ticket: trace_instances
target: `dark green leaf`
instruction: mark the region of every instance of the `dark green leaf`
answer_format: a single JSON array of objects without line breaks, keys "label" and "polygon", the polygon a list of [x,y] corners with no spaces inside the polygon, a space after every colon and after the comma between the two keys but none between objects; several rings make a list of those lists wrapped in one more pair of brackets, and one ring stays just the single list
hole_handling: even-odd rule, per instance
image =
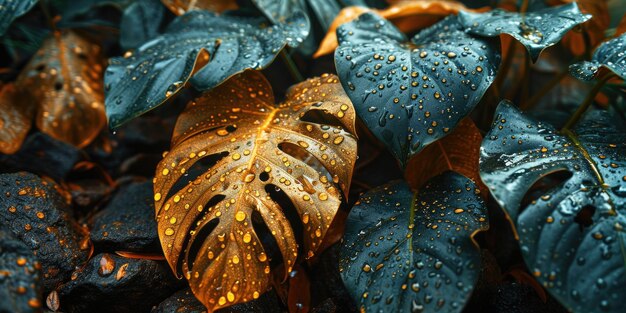
[{"label": "dark green leaf", "polygon": [[11,24],[15,19],[29,11],[38,1],[36,0],[0,0],[0,37],[4,34]]},{"label": "dark green leaf", "polygon": [[137,47],[158,35],[159,28],[165,13],[165,8],[159,0],[139,0],[134,2],[125,9],[120,24],[120,45],[126,50],[137,48]]},{"label": "dark green leaf", "polygon": [[[70,28],[73,24],[73,22],[88,13],[92,12],[96,9],[106,6],[112,6],[120,9],[130,4],[134,0],[82,0],[78,1],[58,0],[47,0],[47,4],[54,12],[56,14],[60,15],[62,19],[59,23],[61,26]],[[96,23],[101,24],[100,20]]]},{"label": "dark green leaf", "polygon": [[343,86],[356,108],[359,115],[374,135],[384,142],[402,164],[429,144],[445,136],[474,108],[494,79],[500,59],[498,52],[499,40],[475,38],[463,32],[456,18],[452,16],[419,33],[409,42],[403,34],[386,20],[372,13],[366,13],[354,21],[343,25],[336,31],[340,45],[335,52],[335,64]]},{"label": "dark green leaf", "polygon": [[626,79],[626,33],[620,36],[603,43],[596,49],[592,58],[591,62],[585,61],[574,64],[570,66],[570,73],[576,78],[587,81],[591,80],[595,77],[602,67],[606,68],[623,79]]},{"label": "dark green leaf", "polygon": [[513,12],[509,12],[499,9],[483,13],[459,12],[459,20],[470,33],[482,36],[492,37],[504,34],[509,34],[525,46],[532,58],[533,62],[537,60],[541,52],[546,48],[558,43],[565,34],[575,26],[584,22],[590,19],[592,15],[582,14],[575,2],[564,5],[549,8],[524,14]]},{"label": "dark green leaf", "polygon": [[[127,52],[125,56],[111,59],[105,75],[106,108],[110,126],[115,128],[127,121],[156,107],[183,88],[188,79],[197,90],[208,90],[218,85],[228,78],[247,69],[261,69],[267,67],[285,45],[296,46],[306,34],[300,33],[301,24],[307,22],[303,14],[297,14],[283,24],[268,27],[262,18],[248,18],[225,15],[217,15],[211,12],[194,10],[174,20],[166,29],[165,33],[146,43],[133,52]],[[198,57],[205,50],[210,56],[210,61],[191,78]]]},{"label": "dark green leaf", "polygon": [[415,195],[405,182],[398,181],[375,189],[364,195],[350,213],[346,222],[346,230],[340,256],[340,272],[345,285],[361,309],[370,312],[460,312],[469,297],[480,271],[480,254],[472,237],[477,232],[488,228],[486,209],[475,184],[467,178],[454,172],[447,172],[434,178]]},{"label": "dark green leaf", "polygon": [[[481,148],[481,176],[495,198],[510,217],[517,230],[522,253],[529,268],[544,287],[572,312],[624,312],[623,300],[626,296],[626,244],[624,234],[626,224],[626,125],[612,120],[606,112],[593,111],[572,131],[559,132],[552,126],[533,119],[523,114],[509,102],[502,102],[498,107],[492,130],[486,135]],[[525,197],[529,190],[533,191],[534,200]],[[547,188],[531,189],[533,185]]]}]

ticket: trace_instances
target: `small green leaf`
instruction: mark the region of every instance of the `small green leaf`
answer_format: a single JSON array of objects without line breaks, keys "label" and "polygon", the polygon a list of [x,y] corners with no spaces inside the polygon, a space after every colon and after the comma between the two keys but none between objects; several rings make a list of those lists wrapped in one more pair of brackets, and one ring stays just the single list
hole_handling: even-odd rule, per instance
[{"label": "small green leaf", "polygon": [[564,5],[549,8],[524,14],[515,12],[509,12],[499,9],[483,13],[459,12],[459,20],[470,33],[477,35],[491,37],[503,34],[509,34],[525,46],[534,62],[537,60],[541,52],[546,48],[558,43],[564,35],[576,25],[583,23],[591,18],[591,15],[582,13],[575,2]]},{"label": "small green leaf", "polygon": [[581,80],[589,81],[595,78],[602,67],[606,68],[620,77],[626,80],[626,33],[620,36],[607,41],[601,44],[595,51],[591,61],[584,61],[571,65],[569,69],[571,75]]},{"label": "small green leaf", "polygon": [[[516,228],[522,253],[528,267],[542,285],[569,310],[575,312],[623,312],[626,295],[626,240],[624,232],[626,225],[626,125],[611,119],[607,112],[593,111],[572,131],[557,132],[554,127],[529,117],[519,111],[512,103],[504,101],[499,105],[492,129],[484,138],[481,150],[481,177],[499,203],[509,216]],[[547,186],[551,186],[540,191],[530,186]],[[531,190],[534,200],[524,196]]]},{"label": "small green leaf", "polygon": [[120,25],[120,44],[124,50],[128,50],[136,48],[142,44],[155,37],[159,34],[158,32],[165,13],[165,8],[159,0],[139,0],[132,3],[124,10]]},{"label": "small green leaf", "polygon": [[336,32],[340,44],[335,53],[335,64],[343,86],[355,106],[360,117],[375,136],[384,142],[402,164],[429,144],[447,135],[474,108],[494,79],[500,60],[498,39],[476,38],[464,32],[454,16],[449,17],[416,35],[411,42],[396,28],[386,20],[372,13],[365,13],[355,20],[340,27]]},{"label": "small green leaf", "polygon": [[0,37],[4,34],[11,24],[15,19],[29,11],[38,1],[36,0],[0,0]]},{"label": "small green leaf", "polygon": [[[250,18],[225,15],[217,15],[211,12],[195,10],[177,18],[171,23],[163,34],[148,42],[133,52],[127,52],[124,57],[118,57],[111,59],[105,76],[106,109],[110,126],[114,128],[158,106],[182,89],[189,79],[196,89],[204,91],[211,89],[230,77],[247,69],[262,69],[268,66],[285,45],[296,46],[306,34],[299,32],[302,23],[307,23],[305,18],[301,12],[293,16],[283,24],[267,27],[263,18]],[[192,77],[191,76],[197,66],[196,60],[203,51],[207,52],[211,60]]]},{"label": "small green leaf", "polygon": [[488,228],[486,208],[475,184],[467,178],[454,172],[447,172],[434,178],[415,195],[405,182],[399,181],[376,188],[364,195],[350,213],[346,222],[346,229],[340,255],[340,272],[345,285],[362,311],[377,312],[460,312],[471,294],[480,270],[480,253],[472,238],[474,234]]}]

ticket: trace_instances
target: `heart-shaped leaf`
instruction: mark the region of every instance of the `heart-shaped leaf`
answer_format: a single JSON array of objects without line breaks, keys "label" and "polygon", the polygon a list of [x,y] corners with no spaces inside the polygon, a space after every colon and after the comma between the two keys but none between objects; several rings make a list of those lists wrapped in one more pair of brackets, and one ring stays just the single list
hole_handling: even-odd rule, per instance
[{"label": "heart-shaped leaf", "polygon": [[29,11],[36,3],[37,5],[38,0],[0,0],[0,37],[4,34],[11,24],[15,19]]},{"label": "heart-shaped leaf", "polygon": [[18,89],[13,84],[0,86],[0,112],[3,112],[0,115],[0,153],[7,154],[12,154],[18,151],[22,145],[32,125],[32,121],[35,111],[35,107],[31,101],[24,99]]},{"label": "heart-shaped leaf", "polygon": [[403,32],[410,32],[418,30],[433,24],[442,18],[451,14],[456,14],[461,10],[467,10],[472,11],[459,2],[452,1],[426,0],[424,1],[401,1],[393,4],[387,8],[383,9],[377,9],[361,6],[353,6],[342,9],[336,16],[328,28],[327,32],[314,56],[319,57],[334,52],[338,45],[336,30],[339,26],[355,19],[360,15],[366,12],[373,12],[392,22]]},{"label": "heart-shaped leaf", "polygon": [[460,312],[468,299],[480,272],[480,253],[472,237],[478,232],[488,229],[486,208],[477,188],[472,181],[455,172],[447,172],[434,178],[415,195],[405,182],[398,181],[376,188],[362,196],[350,213],[346,225],[346,231],[340,255],[340,273],[348,290],[362,311],[375,312]]},{"label": "heart-shaped leaf", "polygon": [[343,86],[356,108],[358,115],[377,138],[384,142],[402,164],[429,144],[445,136],[474,108],[494,79],[500,59],[498,52],[499,43],[497,39],[474,38],[463,31],[454,15],[417,34],[410,43],[403,34],[386,20],[372,13],[365,13],[353,22],[342,25],[337,32],[340,46],[335,53],[335,64]]},{"label": "heart-shaped leaf", "polygon": [[[356,158],[355,111],[336,77],[328,75],[308,80],[291,88],[284,103],[275,106],[271,86],[258,71],[246,71],[205,94],[190,104],[178,119],[172,140],[172,149],[159,164],[155,180],[155,206],[161,243],[168,262],[175,271],[185,273],[195,295],[210,310],[254,299],[267,290],[271,275],[269,259],[253,226],[253,221],[265,224],[275,239],[288,272],[294,266],[298,253],[296,239],[283,210],[288,209],[275,193],[280,193],[292,204],[301,220],[304,233],[303,249],[309,258],[316,254],[341,202],[341,191],[347,195]],[[342,127],[309,121],[316,114],[332,115]],[[212,166],[199,176],[190,175],[192,166],[201,164],[213,160]],[[313,157],[323,170],[318,170],[304,162],[297,151]],[[177,191],[174,186],[185,186]]]},{"label": "heart-shaped leaf", "polygon": [[533,61],[537,60],[541,52],[546,48],[558,43],[565,34],[575,26],[584,22],[590,19],[591,15],[582,13],[575,2],[560,6],[552,7],[532,12],[528,12],[524,14],[515,12],[509,12],[499,9],[484,13],[479,13],[459,12],[459,20],[470,33],[482,36],[492,37],[507,34],[512,36],[526,47]]},{"label": "heart-shaped leaf", "polygon": [[189,79],[194,87],[199,90],[208,90],[218,85],[230,77],[247,69],[261,69],[267,67],[285,45],[295,46],[308,34],[299,32],[306,19],[301,13],[293,16],[283,24],[267,27],[264,18],[251,18],[221,15],[206,11],[194,10],[174,20],[163,34],[148,42],[133,52],[127,52],[124,56],[111,59],[105,75],[106,107],[110,126],[114,128],[156,107],[181,90]]},{"label": "heart-shaped leaf", "polygon": [[43,132],[56,139],[81,147],[88,145],[100,132],[106,123],[104,111],[102,78],[103,62],[101,47],[88,41],[73,31],[55,32],[45,40],[38,52],[33,56],[18,78],[16,84],[21,90],[30,94],[37,103],[36,125]]},{"label": "heart-shaped leaf", "polygon": [[[502,102],[498,107],[492,130],[486,135],[481,148],[481,176],[516,228],[522,253],[529,268],[539,282],[567,308],[574,312],[623,312],[622,302],[626,295],[626,267],[624,230],[626,226],[626,128],[623,123],[613,121],[606,112],[593,111],[571,131],[566,130],[560,133],[553,127],[522,114],[515,106],[508,102]],[[525,200],[525,194],[534,186],[549,186],[534,199]]]},{"label": "heart-shaped leaf", "polygon": [[161,0],[161,2],[175,14],[178,15],[182,15],[189,11],[196,10],[206,10],[219,13],[228,10],[234,10],[238,8],[237,2],[234,0]]},{"label": "heart-shaped leaf", "polygon": [[585,61],[574,64],[569,67],[570,74],[579,79],[589,81],[597,77],[599,73],[603,72],[602,68],[609,70],[623,79],[626,79],[626,34],[623,34],[618,37],[612,39],[601,44],[595,51],[591,61]]}]

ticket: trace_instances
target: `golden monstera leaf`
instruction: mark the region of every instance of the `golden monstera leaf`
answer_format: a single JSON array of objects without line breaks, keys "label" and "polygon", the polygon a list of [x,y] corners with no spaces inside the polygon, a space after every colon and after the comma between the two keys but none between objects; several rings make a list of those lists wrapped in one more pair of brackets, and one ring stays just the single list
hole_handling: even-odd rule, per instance
[{"label": "golden monstera leaf", "polygon": [[43,132],[59,140],[81,147],[88,145],[99,133],[106,121],[104,110],[104,94],[102,78],[103,72],[101,50],[100,46],[92,43],[72,31],[57,32],[45,40],[41,47],[26,66],[18,78],[16,85],[24,92],[30,94],[36,102],[37,109],[36,118],[36,125]]},{"label": "golden monstera leaf", "polygon": [[227,10],[234,10],[238,8],[236,0],[162,0],[162,3],[168,8],[176,15],[182,15],[187,12],[195,9],[212,11],[215,12],[221,12]]},{"label": "golden monstera leaf", "polygon": [[[347,195],[356,158],[355,111],[336,76],[326,74],[291,87],[283,104],[275,105],[271,86],[258,71],[247,71],[232,78],[189,104],[177,121],[172,141],[172,149],[159,164],[154,182],[156,210],[160,240],[166,257],[173,270],[185,274],[195,295],[210,311],[254,299],[267,290],[271,279],[269,257],[253,227],[253,221],[264,223],[279,247],[287,272],[291,271],[298,255],[298,245],[281,203],[272,192],[282,191],[296,210],[303,227],[303,250],[308,258],[317,253],[342,200],[342,194]],[[199,174],[195,165],[210,163],[207,170]],[[315,122],[324,118],[334,123]],[[311,165],[313,158],[318,166]]]}]

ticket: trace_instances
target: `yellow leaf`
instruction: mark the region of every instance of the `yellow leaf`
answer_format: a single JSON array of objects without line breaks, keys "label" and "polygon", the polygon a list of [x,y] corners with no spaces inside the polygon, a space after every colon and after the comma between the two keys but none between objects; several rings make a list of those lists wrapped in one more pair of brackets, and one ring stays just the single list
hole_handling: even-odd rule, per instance
[{"label": "yellow leaf", "polygon": [[182,15],[187,12],[195,9],[206,10],[214,12],[221,12],[227,10],[234,10],[238,8],[238,6],[235,0],[162,0],[162,3],[168,8],[176,15]]},{"label": "yellow leaf", "polygon": [[37,104],[36,125],[43,132],[59,140],[81,147],[88,145],[99,133],[106,121],[103,99],[104,95],[102,79],[103,72],[101,50],[99,46],[88,41],[72,31],[56,32],[44,41],[41,47],[26,66],[18,78],[16,85],[23,91],[31,95]]},{"label": "yellow leaf", "polygon": [[25,99],[13,85],[9,84],[10,85],[0,86],[0,112],[3,112],[0,115],[0,153],[9,154],[17,152],[21,146],[32,125],[32,119],[34,115],[34,107],[32,101]]},{"label": "yellow leaf", "polygon": [[[283,103],[275,106],[271,86],[258,71],[247,71],[234,77],[190,103],[178,119],[172,140],[172,149],[158,165],[155,180],[155,205],[159,235],[164,253],[173,271],[185,274],[195,295],[210,311],[256,298],[268,289],[270,274],[269,252],[265,251],[252,225],[253,221],[262,221],[274,237],[282,255],[287,273],[294,266],[298,253],[298,244],[280,203],[272,194],[278,190],[286,195],[300,217],[304,233],[302,245],[307,256],[316,255],[341,202],[342,194],[347,194],[356,158],[355,111],[336,76],[326,75],[292,86]],[[307,151],[326,170],[319,170],[301,159],[302,153],[288,153],[293,150]],[[199,175],[196,167],[212,159],[213,163]],[[319,115],[335,122],[331,124],[319,123]]]},{"label": "yellow leaf", "polygon": [[403,0],[399,1],[391,1],[389,8],[379,10],[356,6],[347,7],[341,10],[329,28],[318,49],[314,55],[315,58],[331,53],[337,48],[338,44],[336,33],[336,29],[341,25],[355,19],[360,15],[367,12],[373,12],[392,22],[403,32],[409,32],[419,30],[435,23],[442,18],[451,14],[456,14],[460,11],[476,12],[485,11],[487,8],[475,10],[469,9],[459,2],[455,1],[427,0]]}]

